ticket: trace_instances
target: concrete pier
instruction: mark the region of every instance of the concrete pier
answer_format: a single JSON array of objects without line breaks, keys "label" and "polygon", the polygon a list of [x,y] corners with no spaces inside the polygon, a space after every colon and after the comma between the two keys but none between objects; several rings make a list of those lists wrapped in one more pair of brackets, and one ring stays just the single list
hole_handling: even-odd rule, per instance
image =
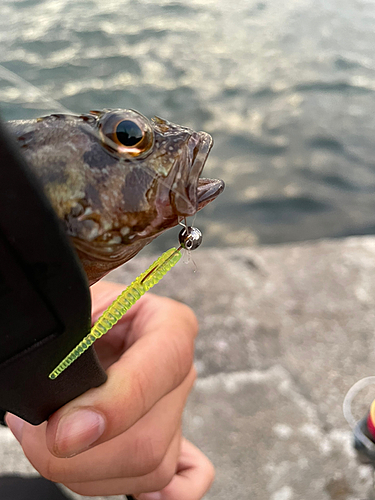
[{"label": "concrete pier", "polygon": [[[185,412],[185,435],[206,453],[217,467],[216,480],[206,500],[355,500],[374,499],[371,468],[358,464],[351,445],[352,435],[342,413],[342,403],[348,389],[358,380],[375,373],[375,237],[352,238],[268,247],[213,249],[200,249],[192,255],[198,270],[194,274],[192,266],[179,263],[157,287],[154,292],[183,301],[193,308],[200,322],[200,332],[196,346],[196,361],[199,377]],[[2,473],[19,472],[32,473],[17,444],[7,429],[0,429],[0,469]],[[128,283],[152,262],[152,257],[139,257],[109,275],[108,279]],[[375,386],[359,396],[355,410],[360,418],[365,415],[368,405],[375,397]]]}]

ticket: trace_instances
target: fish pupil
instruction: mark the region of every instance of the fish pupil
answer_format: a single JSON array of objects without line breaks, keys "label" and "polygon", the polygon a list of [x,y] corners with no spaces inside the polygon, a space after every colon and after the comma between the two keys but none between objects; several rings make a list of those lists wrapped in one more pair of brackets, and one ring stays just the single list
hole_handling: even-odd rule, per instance
[{"label": "fish pupil", "polygon": [[138,125],[132,121],[128,120],[124,120],[117,125],[116,129],[116,133],[118,141],[125,146],[131,147],[139,143],[142,139],[143,135],[142,131]]}]

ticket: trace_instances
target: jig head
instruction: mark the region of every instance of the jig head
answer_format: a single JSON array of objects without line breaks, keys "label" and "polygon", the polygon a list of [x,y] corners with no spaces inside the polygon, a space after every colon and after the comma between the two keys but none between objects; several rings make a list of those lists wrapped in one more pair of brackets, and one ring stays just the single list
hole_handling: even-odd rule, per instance
[{"label": "jig head", "polygon": [[80,356],[98,339],[108,332],[124,315],[130,308],[138,300],[151,288],[159,282],[163,277],[181,258],[181,250],[185,249],[189,251],[194,250],[199,247],[202,241],[202,233],[195,227],[185,225],[179,234],[179,247],[170,249],[164,253],[144,272],[135,279],[117,298],[104,312],[93,326],[90,332],[59,364],[49,375],[50,379],[54,380]]}]

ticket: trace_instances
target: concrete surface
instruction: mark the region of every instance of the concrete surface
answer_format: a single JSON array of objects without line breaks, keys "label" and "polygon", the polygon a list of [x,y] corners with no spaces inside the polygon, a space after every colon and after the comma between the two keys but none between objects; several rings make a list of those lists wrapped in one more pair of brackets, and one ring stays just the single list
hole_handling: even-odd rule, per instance
[{"label": "concrete surface", "polygon": [[[200,249],[192,255],[199,270],[193,274],[193,266],[179,263],[157,287],[155,292],[184,301],[194,309],[200,321],[201,329],[196,348],[196,361],[199,377],[185,412],[185,434],[210,457],[217,469],[216,481],[205,500],[369,500],[375,498],[372,487],[372,469],[358,464],[351,446],[351,432],[342,415],[342,402],[347,391],[356,381],[375,372],[375,237],[361,237],[348,239],[258,248]],[[0,467],[3,472],[32,472],[7,429],[2,429],[0,435]],[[112,280],[128,283],[153,260],[148,257],[139,257],[108,276]],[[355,409],[359,418],[365,414],[367,406],[375,397],[375,387],[361,395]]]}]

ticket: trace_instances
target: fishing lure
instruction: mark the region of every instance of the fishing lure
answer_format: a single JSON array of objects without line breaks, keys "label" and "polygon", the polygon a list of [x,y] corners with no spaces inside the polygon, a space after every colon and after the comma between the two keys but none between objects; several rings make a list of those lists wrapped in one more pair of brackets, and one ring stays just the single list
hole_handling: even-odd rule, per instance
[{"label": "fishing lure", "polygon": [[202,235],[198,228],[185,225],[179,234],[179,240],[180,246],[177,248],[173,247],[164,253],[144,272],[135,279],[117,298],[104,312],[93,326],[90,332],[61,362],[49,375],[50,379],[54,380],[80,356],[98,339],[108,332],[123,316],[130,308],[134,304],[151,288],[159,282],[162,278],[181,258],[181,250],[185,249],[189,251],[194,250],[199,247],[202,241]]}]

